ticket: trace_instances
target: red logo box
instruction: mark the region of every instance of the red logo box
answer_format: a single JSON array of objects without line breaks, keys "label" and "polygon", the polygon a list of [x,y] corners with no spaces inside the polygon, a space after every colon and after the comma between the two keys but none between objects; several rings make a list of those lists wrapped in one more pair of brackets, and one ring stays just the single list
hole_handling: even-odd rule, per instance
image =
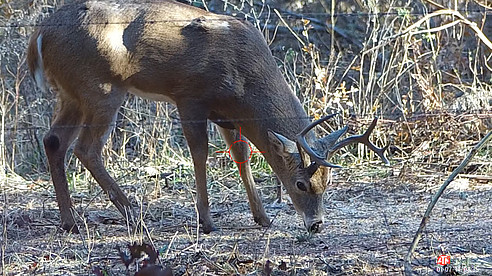
[{"label": "red logo box", "polygon": [[437,259],[437,264],[443,266],[449,264],[450,264],[450,256],[446,255],[440,255]]}]

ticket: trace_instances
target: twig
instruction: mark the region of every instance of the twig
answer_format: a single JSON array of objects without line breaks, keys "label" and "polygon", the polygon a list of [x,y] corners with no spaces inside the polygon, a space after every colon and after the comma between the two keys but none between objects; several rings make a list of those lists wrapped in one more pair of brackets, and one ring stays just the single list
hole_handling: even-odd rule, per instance
[{"label": "twig", "polygon": [[468,175],[462,175],[461,177],[465,178],[474,179],[480,181],[492,181],[492,176],[482,175],[466,174]]},{"label": "twig", "polygon": [[[424,22],[435,16],[445,15],[449,15],[454,16],[460,19],[460,21],[469,26],[476,34],[479,38],[488,48],[492,49],[492,43],[483,33],[478,27],[476,23],[472,22],[465,18],[462,14],[455,10],[447,9],[443,9],[432,13],[425,16],[407,28],[402,32],[393,36],[389,37],[390,40],[396,37],[404,35],[408,33],[414,34],[415,33],[410,31],[417,28]],[[430,30],[425,31],[437,31],[442,30],[439,28],[435,28]]]},{"label": "twig", "polygon": [[[297,18],[298,19],[307,19],[312,23],[319,26],[320,27],[322,27],[322,30],[330,29],[338,34],[344,38],[350,41],[355,44],[361,48],[363,47],[362,43],[356,40],[349,34],[344,30],[335,26],[334,24],[328,25],[324,21],[314,17],[306,16],[305,14],[295,13],[291,11],[278,8],[274,8],[274,10],[278,16],[279,14],[279,13]],[[263,4],[254,3],[254,6],[263,7]],[[284,20],[279,16],[279,17],[284,24],[286,24]],[[332,11],[331,15],[333,17],[335,13]]]},{"label": "twig", "polygon": [[492,6],[490,6],[480,2],[481,1],[478,0],[474,1],[474,2],[482,7],[486,8],[487,9],[492,9]]},{"label": "twig", "polygon": [[[345,39],[355,44],[360,48],[363,48],[363,44],[359,41],[354,38],[354,36],[348,33],[344,30],[343,29],[338,27],[333,24],[329,25],[324,22],[323,21],[316,18],[307,16],[302,14],[295,13],[290,11],[279,10],[282,14],[286,14],[294,17],[303,19],[307,19],[314,24],[315,24],[323,28],[323,30],[330,29],[332,32],[332,37],[334,32],[336,33]],[[334,14],[333,12],[332,15]]]},{"label": "twig", "polygon": [[462,20],[456,20],[449,23],[447,23],[438,27],[427,29],[417,31],[410,33],[413,35],[415,35],[425,33],[431,33],[441,31],[446,29],[463,22]]},{"label": "twig", "polygon": [[474,156],[492,137],[492,130],[475,146],[465,158],[462,162],[451,174],[448,178],[443,184],[434,196],[429,204],[419,227],[415,235],[412,243],[407,255],[405,259],[405,275],[412,275],[411,260],[414,251],[421,237],[422,232],[430,218],[431,212],[437,202],[437,201],[447,187],[460,172],[464,169]]},{"label": "twig", "polygon": [[442,5],[434,1],[430,0],[424,0],[429,3],[430,3],[430,4],[442,9],[444,9],[446,8]]},{"label": "twig", "polygon": [[[375,50],[385,46],[395,39],[408,34],[412,36],[416,34],[428,32],[433,32],[440,31],[444,29],[455,25],[459,23],[463,23],[467,25],[475,32],[478,37],[488,48],[492,49],[492,43],[484,34],[477,25],[476,23],[472,22],[465,18],[462,14],[455,10],[447,9],[442,9],[426,15],[410,26],[401,32],[388,37],[383,38],[381,43],[369,49],[363,51],[364,54]],[[449,15],[457,17],[459,19],[447,24],[443,25],[443,26],[430,29],[414,31],[413,30],[419,28],[421,24],[427,21],[431,18],[435,16],[440,16],[442,15]]]},{"label": "twig", "polygon": [[274,11],[282,22],[289,30],[296,39],[297,39],[305,48],[306,44],[291,28],[283,18],[280,13],[277,9],[274,9]]}]

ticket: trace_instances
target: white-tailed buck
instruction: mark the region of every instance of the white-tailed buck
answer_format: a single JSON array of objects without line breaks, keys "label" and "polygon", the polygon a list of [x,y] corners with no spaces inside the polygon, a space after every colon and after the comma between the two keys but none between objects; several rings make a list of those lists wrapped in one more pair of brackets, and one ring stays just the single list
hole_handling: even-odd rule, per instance
[{"label": "white-tailed buck", "polygon": [[[287,190],[308,231],[319,232],[323,223],[323,197],[331,165],[327,161],[335,151],[350,143],[364,143],[385,161],[384,148],[377,148],[368,139],[376,123],[375,119],[364,135],[350,137],[337,143],[338,138],[346,132],[346,127],[318,140],[310,130],[322,120],[310,124],[310,119],[284,79],[261,33],[247,21],[227,16],[214,14],[177,2],[163,0],[130,3],[123,1],[88,1],[65,5],[44,21],[31,37],[28,52],[28,62],[30,70],[39,87],[46,90],[49,84],[57,94],[56,112],[50,129],[44,138],[44,144],[54,185],[63,229],[77,231],[72,211],[64,164],[68,146],[78,137],[74,152],[103,189],[120,212],[127,217],[131,203],[103,166],[102,150],[119,109],[128,92],[145,98],[173,103],[177,106],[194,165],[199,216],[204,232],[208,233],[214,229],[209,210],[206,173],[207,147],[207,119],[217,124],[224,139],[229,145],[238,139],[238,128],[260,150]],[[256,190],[249,163],[239,164],[254,220],[266,227],[270,222]],[[246,160],[250,148],[237,146],[231,149],[235,160]]]}]

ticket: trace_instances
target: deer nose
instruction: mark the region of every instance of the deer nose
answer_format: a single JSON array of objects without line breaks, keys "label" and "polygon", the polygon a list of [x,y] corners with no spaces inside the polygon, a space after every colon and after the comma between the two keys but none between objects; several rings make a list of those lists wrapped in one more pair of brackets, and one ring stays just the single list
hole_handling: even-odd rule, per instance
[{"label": "deer nose", "polygon": [[323,223],[320,219],[319,221],[316,221],[311,224],[311,225],[308,229],[309,232],[312,233],[320,233],[323,227]]}]

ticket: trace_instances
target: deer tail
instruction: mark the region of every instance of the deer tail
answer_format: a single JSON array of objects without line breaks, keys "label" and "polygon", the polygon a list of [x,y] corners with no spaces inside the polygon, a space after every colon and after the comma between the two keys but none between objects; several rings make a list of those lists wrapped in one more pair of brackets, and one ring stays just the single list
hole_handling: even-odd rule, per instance
[{"label": "deer tail", "polygon": [[29,69],[32,77],[35,81],[37,86],[41,91],[46,92],[47,89],[44,66],[43,62],[42,49],[43,38],[42,34],[38,28],[33,34],[30,41],[28,51],[28,57],[27,57]]}]

